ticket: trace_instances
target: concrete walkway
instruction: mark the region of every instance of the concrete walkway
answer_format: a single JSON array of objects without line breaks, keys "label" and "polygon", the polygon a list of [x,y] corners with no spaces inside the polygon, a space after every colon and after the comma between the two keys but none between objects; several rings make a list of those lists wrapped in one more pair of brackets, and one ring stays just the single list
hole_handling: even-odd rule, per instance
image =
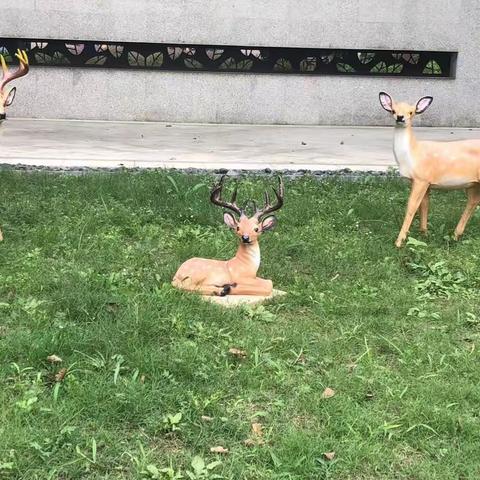
[{"label": "concrete walkway", "polygon": [[[215,125],[113,122],[61,121],[9,119],[0,128],[0,163],[38,165],[56,167],[72,167],[79,166],[111,168],[121,166],[130,167],[203,168],[295,170],[334,170],[344,168],[381,171],[395,165],[392,152],[393,128],[377,127],[263,126],[237,125]],[[416,133],[421,139],[455,140],[480,137],[480,130],[469,129],[419,128]]]}]

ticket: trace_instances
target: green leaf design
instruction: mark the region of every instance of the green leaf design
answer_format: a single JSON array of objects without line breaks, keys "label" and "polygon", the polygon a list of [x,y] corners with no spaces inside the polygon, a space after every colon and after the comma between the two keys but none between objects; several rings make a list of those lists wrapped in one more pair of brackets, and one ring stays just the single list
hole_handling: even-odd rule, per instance
[{"label": "green leaf design", "polygon": [[10,54],[6,48],[7,47],[0,47],[0,55],[4,55],[3,56],[7,64],[12,62],[12,58]]},{"label": "green leaf design", "polygon": [[400,73],[403,69],[403,65],[398,63],[390,65],[388,65],[383,61],[378,63],[369,71],[372,73],[383,73],[383,74],[387,73],[391,74]]},{"label": "green leaf design", "polygon": [[130,66],[138,66],[142,67],[146,66],[146,60],[144,56],[139,53],[134,51],[130,51],[128,54],[128,62]]},{"label": "green leaf design", "polygon": [[338,71],[344,73],[351,73],[355,72],[355,70],[351,65],[344,63],[337,63],[336,66]]},{"label": "green leaf design", "polygon": [[163,53],[161,52],[157,52],[155,53],[147,56],[146,59],[146,65],[150,67],[161,67],[163,63]]},{"label": "green leaf design", "polygon": [[103,55],[99,55],[92,57],[84,63],[86,63],[86,65],[103,65],[106,63],[107,57]]},{"label": "green leaf design", "polygon": [[190,58],[185,58],[184,61],[185,66],[192,69],[202,69],[204,68],[202,64],[198,61],[194,59]]},{"label": "green leaf design", "polygon": [[113,57],[118,58],[122,55],[124,50],[124,46],[120,45],[108,45],[108,50]]},{"label": "green leaf design", "polygon": [[56,65],[68,65],[70,64],[69,60],[65,57],[65,55],[59,52],[54,52],[53,59],[53,64]]},{"label": "green leaf design", "polygon": [[42,52],[38,52],[36,53],[35,54],[35,59],[37,64],[42,65],[49,65],[53,64],[53,60],[52,56],[46,54]]},{"label": "green leaf design", "polygon": [[292,70],[292,66],[289,60],[283,58],[279,58],[276,62],[274,66],[274,71],[288,72]]},{"label": "green leaf design", "polygon": [[434,60],[430,60],[426,65],[423,71],[424,74],[436,75],[440,75],[442,74],[442,70],[439,64]]}]

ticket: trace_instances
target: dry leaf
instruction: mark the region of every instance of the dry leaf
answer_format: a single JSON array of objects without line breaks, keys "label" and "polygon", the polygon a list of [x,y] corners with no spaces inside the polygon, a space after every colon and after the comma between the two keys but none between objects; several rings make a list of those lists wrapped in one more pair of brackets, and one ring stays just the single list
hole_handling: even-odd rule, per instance
[{"label": "dry leaf", "polygon": [[140,378],[140,383],[143,384],[145,383],[145,378],[146,378],[144,374],[142,374]]},{"label": "dry leaf", "polygon": [[47,355],[47,360],[51,363],[61,363],[63,360],[59,356],[55,355],[49,355],[48,357]]},{"label": "dry leaf", "polygon": [[237,348],[230,348],[228,352],[233,356],[243,359],[244,358],[247,356],[247,352],[243,350],[241,350]]},{"label": "dry leaf", "polygon": [[334,459],[335,457],[335,452],[331,451],[333,452],[327,452],[323,453],[323,456],[326,460],[330,461]]},{"label": "dry leaf", "polygon": [[209,416],[203,415],[202,417],[201,415],[201,420],[207,422],[212,422],[214,419],[213,418]]},{"label": "dry leaf", "polygon": [[253,434],[259,437],[262,437],[263,435],[263,425],[260,423],[252,423],[252,430]]},{"label": "dry leaf", "polygon": [[224,454],[230,453],[229,452],[229,450],[221,446],[216,446],[218,447],[211,447],[210,450],[211,453]]},{"label": "dry leaf", "polygon": [[329,398],[333,397],[335,395],[335,391],[329,387],[325,388],[325,389],[322,394],[322,398],[326,399]]},{"label": "dry leaf", "polygon": [[256,444],[257,443],[253,440],[249,438],[249,439],[244,440],[244,442],[243,442],[246,447],[254,447]]},{"label": "dry leaf", "polygon": [[67,373],[67,368],[62,368],[62,369],[58,371],[58,372],[55,376],[55,381],[58,382],[59,382],[63,381]]}]

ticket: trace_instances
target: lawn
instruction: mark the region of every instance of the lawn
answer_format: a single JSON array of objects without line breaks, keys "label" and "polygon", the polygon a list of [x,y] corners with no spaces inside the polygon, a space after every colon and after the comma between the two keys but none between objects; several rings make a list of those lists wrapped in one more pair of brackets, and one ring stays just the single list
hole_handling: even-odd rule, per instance
[{"label": "lawn", "polygon": [[[276,230],[263,236],[261,274],[289,294],[263,307],[226,310],[171,288],[170,281],[180,263],[192,256],[227,258],[237,250],[234,235],[222,224],[221,211],[208,203],[208,190],[213,178],[159,172],[75,175],[0,172],[0,218],[5,240],[0,245],[0,479],[294,479],[298,480],[425,479],[478,479],[480,475],[480,408],[479,359],[480,321],[480,226],[478,216],[474,216],[461,243],[450,239],[465,203],[463,192],[436,192],[432,195],[429,237],[420,237],[417,220],[412,227],[413,240],[401,251],[393,246],[402,220],[409,188],[398,178],[362,178],[354,182],[335,177],[321,182],[309,177],[286,182],[286,202]],[[275,179],[243,179],[239,195],[260,197],[264,187]],[[247,352],[245,358],[228,353],[233,347]],[[227,453],[211,453],[213,446],[228,449]],[[60,356],[62,363],[49,362],[48,355]]]}]

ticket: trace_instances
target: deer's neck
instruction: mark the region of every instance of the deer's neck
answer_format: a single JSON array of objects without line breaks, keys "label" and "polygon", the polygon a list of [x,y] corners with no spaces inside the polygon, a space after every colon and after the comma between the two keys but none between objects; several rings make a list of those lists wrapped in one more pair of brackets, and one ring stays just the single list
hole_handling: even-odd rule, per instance
[{"label": "deer's neck", "polygon": [[413,152],[413,148],[416,142],[411,125],[406,126],[395,126],[394,133],[394,153],[396,161],[399,167],[400,174],[405,177],[411,178],[415,165],[415,160]]},{"label": "deer's neck", "polygon": [[236,254],[234,258],[230,262],[232,267],[237,268],[247,276],[256,277],[257,272],[259,268],[261,259],[260,252],[260,247],[258,242],[250,244],[240,244]]}]

